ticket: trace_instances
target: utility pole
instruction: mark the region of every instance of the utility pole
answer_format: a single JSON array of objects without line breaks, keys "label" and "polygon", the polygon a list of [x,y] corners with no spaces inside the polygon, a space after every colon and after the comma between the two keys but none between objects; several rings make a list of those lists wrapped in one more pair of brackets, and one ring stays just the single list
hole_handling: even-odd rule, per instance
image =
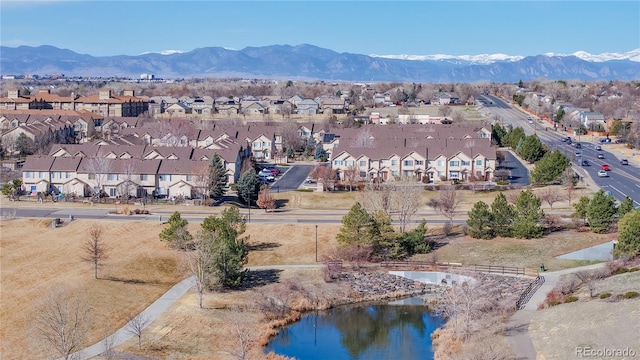
[{"label": "utility pole", "polygon": [[316,223],[315,228],[315,261],[318,262],[318,237],[317,233],[318,229],[318,225]]}]

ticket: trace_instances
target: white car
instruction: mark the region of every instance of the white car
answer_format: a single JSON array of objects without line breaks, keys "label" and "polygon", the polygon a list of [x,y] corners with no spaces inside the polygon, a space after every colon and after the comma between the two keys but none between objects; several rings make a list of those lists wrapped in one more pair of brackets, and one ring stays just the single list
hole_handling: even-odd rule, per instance
[{"label": "white car", "polygon": [[609,176],[607,172],[608,171],[603,170],[599,170],[598,172],[598,176],[601,177],[607,177]]}]

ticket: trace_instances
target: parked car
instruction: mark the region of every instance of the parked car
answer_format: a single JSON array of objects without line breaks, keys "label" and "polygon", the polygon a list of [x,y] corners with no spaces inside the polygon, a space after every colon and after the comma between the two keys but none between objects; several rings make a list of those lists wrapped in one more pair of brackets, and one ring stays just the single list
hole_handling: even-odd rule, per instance
[{"label": "parked car", "polygon": [[629,165],[628,160],[626,159],[621,159],[620,162],[621,165]]},{"label": "parked car", "polygon": [[598,176],[601,177],[607,177],[609,176],[607,172],[608,171],[603,170],[599,170],[598,172]]},{"label": "parked car", "polygon": [[616,139],[615,142],[617,144],[623,144],[627,142],[623,139]]},{"label": "parked car", "polygon": [[611,141],[611,139],[607,137],[608,138],[604,138],[599,141],[602,143],[610,143]]},{"label": "parked car", "polygon": [[601,170],[606,171],[610,171],[610,166],[607,164],[602,164],[601,166]]},{"label": "parked car", "polygon": [[258,174],[259,177],[266,176],[274,176],[274,175],[270,170],[266,169],[262,169]]},{"label": "parked car", "polygon": [[604,159],[605,157],[603,153],[598,153],[597,156],[598,159]]},{"label": "parked car", "polygon": [[264,182],[272,182],[276,179],[275,178],[272,174],[262,174],[260,175],[259,176],[260,180],[262,180]]}]

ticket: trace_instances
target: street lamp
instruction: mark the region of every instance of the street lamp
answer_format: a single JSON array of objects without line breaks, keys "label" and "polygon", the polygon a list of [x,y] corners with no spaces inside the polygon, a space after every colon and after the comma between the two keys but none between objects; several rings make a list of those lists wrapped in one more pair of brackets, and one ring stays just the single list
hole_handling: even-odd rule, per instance
[{"label": "street lamp", "polygon": [[315,228],[315,261],[318,262],[318,236],[317,234],[318,226],[316,223]]},{"label": "street lamp", "polygon": [[248,221],[246,222],[250,222],[250,217],[251,201],[251,192],[249,192],[248,197]]}]

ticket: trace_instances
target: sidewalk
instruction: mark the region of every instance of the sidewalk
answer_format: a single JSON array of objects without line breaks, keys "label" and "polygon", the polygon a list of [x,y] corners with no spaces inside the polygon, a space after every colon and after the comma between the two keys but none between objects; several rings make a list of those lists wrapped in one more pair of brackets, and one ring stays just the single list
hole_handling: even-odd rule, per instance
[{"label": "sidewalk", "polygon": [[[189,277],[176,284],[164,294],[138,315],[140,320],[144,321],[143,329],[147,327],[154,320],[164,312],[176,301],[181,297],[193,286],[195,281],[193,277]],[[125,342],[135,335],[129,331],[130,327],[129,322],[121,328],[106,338],[86,348],[75,353],[71,354],[69,358],[84,360],[92,358],[101,354],[107,350],[107,343],[111,349]],[[57,360],[63,360],[62,358]]]},{"label": "sidewalk", "polygon": [[505,329],[505,335],[511,344],[515,355],[515,360],[536,360],[536,350],[531,339],[529,332],[529,326],[539,306],[543,303],[547,295],[558,283],[562,275],[576,273],[581,271],[598,269],[607,265],[604,263],[597,264],[551,272],[541,273],[545,280],[544,284],[536,291],[523,309],[516,311],[510,318]]}]

